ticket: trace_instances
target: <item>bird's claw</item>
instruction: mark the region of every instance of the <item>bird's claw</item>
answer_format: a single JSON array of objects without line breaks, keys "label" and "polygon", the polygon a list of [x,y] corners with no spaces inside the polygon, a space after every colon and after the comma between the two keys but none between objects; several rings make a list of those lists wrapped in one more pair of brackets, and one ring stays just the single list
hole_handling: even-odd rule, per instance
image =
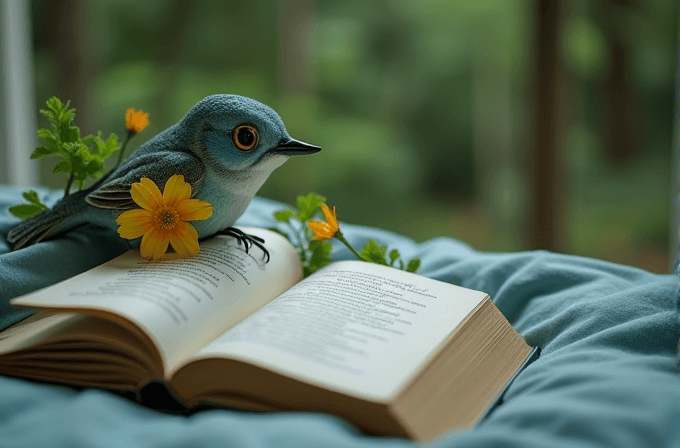
[{"label": "bird's claw", "polygon": [[230,227],[228,228],[216,233],[218,235],[223,235],[230,236],[234,237],[239,245],[243,243],[246,253],[248,253],[249,249],[254,245],[262,250],[266,259],[265,263],[269,262],[270,258],[270,254],[263,244],[266,241],[262,238],[254,235],[247,234],[240,230],[234,227]]}]

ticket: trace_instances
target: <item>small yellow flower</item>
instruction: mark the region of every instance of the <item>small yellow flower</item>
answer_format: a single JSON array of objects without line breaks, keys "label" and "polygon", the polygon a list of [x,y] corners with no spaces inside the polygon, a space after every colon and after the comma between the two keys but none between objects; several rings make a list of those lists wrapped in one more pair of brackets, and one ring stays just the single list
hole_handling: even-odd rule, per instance
[{"label": "small yellow flower", "polygon": [[166,183],[162,194],[156,184],[148,178],[141,178],[140,183],[133,183],[130,192],[133,199],[141,208],[124,212],[118,217],[116,222],[120,225],[118,232],[122,238],[133,240],[141,236],[140,254],[145,258],[156,260],[165,254],[169,243],[179,255],[183,257],[195,256],[199,251],[198,235],[194,227],[186,221],[205,220],[213,214],[212,206],[207,202],[191,198],[191,186],[185,182],[183,175],[174,175]]},{"label": "small yellow flower", "polygon": [[308,224],[309,228],[313,231],[315,235],[312,240],[322,241],[328,239],[333,238],[339,230],[339,227],[337,219],[335,205],[331,211],[326,204],[321,204],[321,207],[327,222],[317,221],[309,221]]},{"label": "small yellow flower", "polygon": [[148,113],[144,113],[142,110],[136,111],[132,108],[128,108],[126,112],[125,118],[126,128],[128,132],[135,134],[140,132],[144,130],[149,124]]}]

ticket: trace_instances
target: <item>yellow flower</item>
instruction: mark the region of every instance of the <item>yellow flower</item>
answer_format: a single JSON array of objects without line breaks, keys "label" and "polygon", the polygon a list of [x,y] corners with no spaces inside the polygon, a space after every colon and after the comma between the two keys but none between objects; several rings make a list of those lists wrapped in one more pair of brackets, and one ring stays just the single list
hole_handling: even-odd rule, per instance
[{"label": "yellow flower", "polygon": [[121,214],[116,221],[120,226],[118,232],[122,238],[133,240],[142,236],[140,251],[142,257],[156,260],[165,254],[169,243],[179,255],[183,257],[195,256],[199,251],[198,234],[192,225],[186,221],[205,220],[213,214],[212,206],[207,202],[191,198],[191,186],[185,182],[183,175],[174,175],[166,183],[162,194],[156,184],[148,178],[141,178],[140,183],[133,183],[130,192],[133,199],[142,209],[129,210]]},{"label": "yellow flower", "polygon": [[321,204],[321,207],[327,222],[317,221],[309,221],[308,224],[309,228],[313,231],[315,235],[312,240],[322,241],[328,239],[333,238],[339,230],[339,227],[336,215],[336,209],[334,205],[331,212],[326,204]]},{"label": "yellow flower", "polygon": [[128,108],[126,112],[125,118],[126,126],[127,131],[135,134],[140,132],[148,126],[149,122],[148,117],[148,113],[144,113],[142,110],[136,111],[132,108]]}]

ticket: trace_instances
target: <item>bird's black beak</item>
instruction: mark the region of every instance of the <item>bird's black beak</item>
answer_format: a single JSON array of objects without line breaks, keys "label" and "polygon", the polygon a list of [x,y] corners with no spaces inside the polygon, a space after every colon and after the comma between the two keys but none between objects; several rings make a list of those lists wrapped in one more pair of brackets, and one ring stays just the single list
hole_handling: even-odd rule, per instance
[{"label": "bird's black beak", "polygon": [[312,154],[320,151],[322,147],[310,144],[291,138],[286,140],[282,140],[274,149],[274,151],[280,154],[291,156],[296,155],[303,155]]}]

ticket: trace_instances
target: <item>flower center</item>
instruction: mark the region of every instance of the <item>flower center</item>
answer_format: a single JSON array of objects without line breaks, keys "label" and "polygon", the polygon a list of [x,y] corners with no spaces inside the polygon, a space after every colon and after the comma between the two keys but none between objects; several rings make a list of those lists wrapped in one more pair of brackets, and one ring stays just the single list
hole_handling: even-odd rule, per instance
[{"label": "flower center", "polygon": [[161,209],[156,215],[156,219],[157,225],[166,230],[173,229],[177,223],[179,219],[179,215],[175,210],[171,209]]}]

